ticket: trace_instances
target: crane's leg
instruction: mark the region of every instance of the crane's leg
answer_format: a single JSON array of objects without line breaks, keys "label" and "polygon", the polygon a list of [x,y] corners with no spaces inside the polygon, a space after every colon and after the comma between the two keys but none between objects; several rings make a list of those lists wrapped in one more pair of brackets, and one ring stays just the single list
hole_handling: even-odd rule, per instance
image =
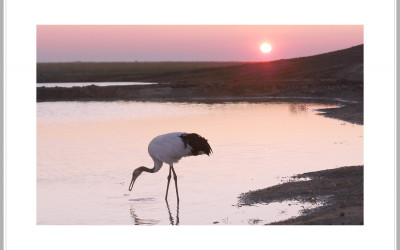
[{"label": "crane's leg", "polygon": [[177,176],[174,170],[173,166],[171,166],[174,177],[176,190],[177,198],[178,203],[179,201],[178,186],[177,185]]},{"label": "crane's leg", "polygon": [[174,225],[178,225],[179,223],[179,201],[178,199],[177,205],[177,209],[176,220],[176,224]]},{"label": "crane's leg", "polygon": [[165,199],[167,202],[167,199],[169,187],[171,176],[171,172],[172,166],[170,166],[169,173],[168,177],[167,178],[168,180],[166,192]]},{"label": "crane's leg", "polygon": [[166,201],[167,208],[168,210],[170,223],[171,225],[175,225],[174,220],[171,213],[169,205],[167,199]]}]

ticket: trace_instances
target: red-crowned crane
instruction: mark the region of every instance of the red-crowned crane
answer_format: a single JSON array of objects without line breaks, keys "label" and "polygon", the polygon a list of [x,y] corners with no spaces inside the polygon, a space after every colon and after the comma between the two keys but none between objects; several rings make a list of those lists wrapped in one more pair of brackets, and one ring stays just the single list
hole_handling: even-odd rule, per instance
[{"label": "red-crowned crane", "polygon": [[167,200],[169,186],[172,172],[174,176],[177,198],[179,202],[179,197],[177,183],[177,176],[173,167],[173,164],[178,162],[182,157],[199,155],[204,154],[211,155],[212,150],[207,140],[201,136],[195,133],[190,133],[174,132],[157,136],[149,143],[148,152],[154,162],[154,166],[152,169],[142,166],[134,170],[132,175],[132,179],[128,190],[131,191],[135,182],[139,175],[143,172],[155,173],[159,171],[164,163],[168,164],[170,166],[166,191],[165,200]]}]

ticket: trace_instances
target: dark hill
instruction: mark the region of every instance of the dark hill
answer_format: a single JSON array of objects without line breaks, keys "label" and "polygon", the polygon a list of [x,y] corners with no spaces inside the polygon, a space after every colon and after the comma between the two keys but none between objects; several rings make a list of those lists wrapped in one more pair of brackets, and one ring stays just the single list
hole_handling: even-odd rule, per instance
[{"label": "dark hill", "polygon": [[363,44],[351,48],[313,56],[266,62],[234,62],[230,63],[206,62],[162,62],[146,63],[142,62],[130,63],[37,63],[37,82],[90,82],[113,81],[134,81],[157,82],[162,84],[143,86],[124,86],[102,87],[93,86],[78,88],[37,88],[37,101],[79,100],[190,100],[194,98],[203,98],[207,99],[225,97],[239,98],[269,96],[340,98],[351,100],[362,101],[363,97]]}]

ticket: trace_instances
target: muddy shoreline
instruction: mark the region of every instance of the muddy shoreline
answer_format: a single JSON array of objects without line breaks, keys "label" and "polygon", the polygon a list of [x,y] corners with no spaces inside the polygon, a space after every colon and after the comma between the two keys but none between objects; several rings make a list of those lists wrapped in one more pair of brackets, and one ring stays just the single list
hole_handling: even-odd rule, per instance
[{"label": "muddy shoreline", "polygon": [[364,106],[363,108],[363,103],[345,103],[347,104],[334,108],[321,109],[315,110],[321,112],[320,115],[327,117],[336,119],[360,125],[364,125],[364,117],[363,112]]},{"label": "muddy shoreline", "polygon": [[[311,210],[307,210],[300,216],[291,218],[287,220],[270,223],[270,225],[364,225],[363,200],[363,165],[359,166],[352,166],[306,173],[297,175],[291,177],[290,181],[260,190],[250,191],[239,196],[240,205],[251,205],[259,203],[265,204],[272,202],[279,202],[287,200],[295,200],[298,202],[314,202],[323,203],[324,205]],[[308,178],[304,181],[299,179],[301,178]]]}]

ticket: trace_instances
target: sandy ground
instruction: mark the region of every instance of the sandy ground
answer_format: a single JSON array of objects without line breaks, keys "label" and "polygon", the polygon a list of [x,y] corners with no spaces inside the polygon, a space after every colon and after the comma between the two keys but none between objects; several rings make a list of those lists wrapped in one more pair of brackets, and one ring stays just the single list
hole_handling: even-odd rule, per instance
[{"label": "sandy ground", "polygon": [[[303,215],[283,221],[279,221],[270,223],[274,225],[364,225],[363,204],[363,166],[351,166],[301,174],[291,177],[290,181],[264,189],[248,192],[241,195],[238,199],[242,205],[250,205],[258,203],[268,203],[278,201],[291,200],[295,200],[299,202],[321,202],[325,205],[316,208],[304,211]],[[303,182],[298,178],[309,178]]]}]

